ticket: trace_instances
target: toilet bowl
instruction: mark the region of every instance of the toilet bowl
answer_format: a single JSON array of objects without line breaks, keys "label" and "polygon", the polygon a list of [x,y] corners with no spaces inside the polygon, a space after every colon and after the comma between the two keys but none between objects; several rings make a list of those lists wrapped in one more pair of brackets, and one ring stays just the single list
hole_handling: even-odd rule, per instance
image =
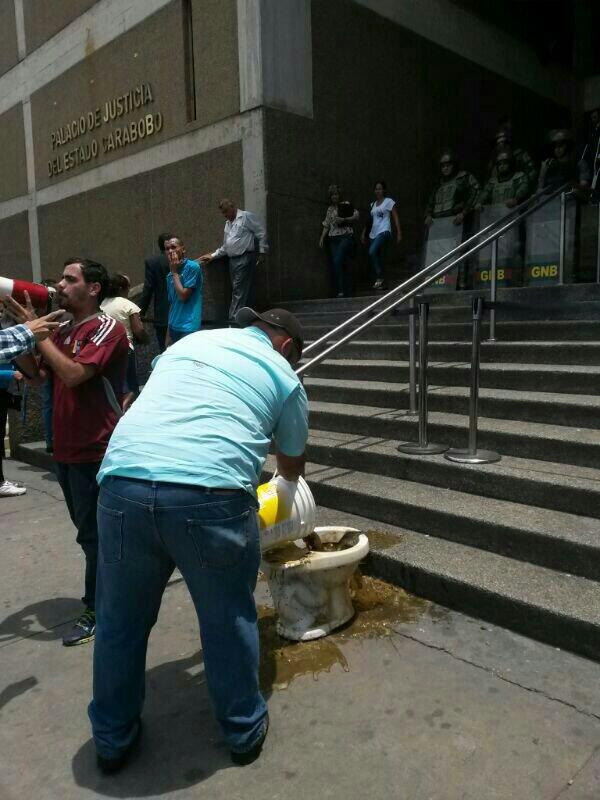
[{"label": "toilet bowl", "polygon": [[277,632],[285,638],[297,641],[307,641],[321,637],[350,620],[354,614],[349,582],[358,564],[369,552],[369,542],[367,536],[352,528],[340,526],[316,527],[314,531],[323,543],[338,543],[346,533],[358,533],[358,541],[354,546],[338,551],[308,551],[301,539],[282,548],[264,552],[261,567],[267,579],[278,619]]}]

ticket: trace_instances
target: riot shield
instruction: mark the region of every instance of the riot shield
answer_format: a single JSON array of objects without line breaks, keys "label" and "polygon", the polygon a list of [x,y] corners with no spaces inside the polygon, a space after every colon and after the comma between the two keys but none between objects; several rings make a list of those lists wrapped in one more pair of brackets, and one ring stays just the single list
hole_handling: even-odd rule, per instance
[{"label": "riot shield", "polygon": [[[520,285],[523,262],[520,245],[520,226],[516,225],[504,233],[498,240],[497,269],[497,286],[507,287]],[[474,288],[487,288],[491,280],[491,257],[492,247],[490,245],[479,251],[478,262],[474,277]],[[508,210],[504,204],[484,207],[480,213],[480,230],[497,221],[507,214]]]},{"label": "riot shield", "polygon": [[[435,218],[429,229],[425,249],[425,262],[424,266],[428,266],[451,251],[461,243],[463,234],[463,225],[455,225],[452,217]],[[431,293],[455,291],[457,286],[458,267],[455,267],[430,285],[425,291]]]},{"label": "riot shield", "polygon": [[[560,245],[560,228],[561,198],[558,196],[532,214],[527,220],[527,232],[525,253],[524,284],[530,286],[535,285],[539,286],[552,285],[559,283]],[[572,281],[575,250],[577,202],[574,195],[566,196],[565,256],[563,282],[568,283]]]}]

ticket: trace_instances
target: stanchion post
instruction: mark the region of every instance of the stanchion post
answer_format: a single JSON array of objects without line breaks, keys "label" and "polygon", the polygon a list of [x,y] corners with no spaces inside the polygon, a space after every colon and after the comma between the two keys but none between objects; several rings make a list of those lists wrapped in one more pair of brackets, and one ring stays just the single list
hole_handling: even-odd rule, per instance
[{"label": "stanchion post", "polygon": [[489,342],[495,342],[496,340],[495,326],[496,318],[496,311],[495,306],[497,294],[497,269],[498,247],[498,240],[497,238],[493,240],[491,247],[491,273],[490,296],[490,300],[491,304],[489,320]]},{"label": "stanchion post", "polygon": [[600,203],[599,201],[597,206],[598,210],[598,214],[597,235],[597,253],[596,276],[596,281],[600,284]]},{"label": "stanchion post", "polygon": [[409,415],[417,415],[418,411],[417,400],[417,370],[416,366],[417,352],[417,330],[416,307],[415,296],[410,298],[409,305],[410,313],[408,321],[409,347]]},{"label": "stanchion post", "polygon": [[559,251],[559,283],[561,286],[564,282],[565,257],[566,249],[566,212],[567,208],[566,199],[566,194],[564,191],[560,196],[560,228]]},{"label": "stanchion post", "polygon": [[413,455],[428,455],[444,453],[448,446],[428,442],[428,405],[427,400],[428,382],[427,378],[428,356],[428,326],[429,304],[423,300],[418,303],[419,315],[419,375],[418,406],[419,414],[418,425],[419,439],[417,443],[412,442],[402,443],[397,446],[398,451]]},{"label": "stanchion post", "polygon": [[502,458],[497,452],[489,450],[479,449],[477,445],[477,437],[479,386],[480,360],[481,325],[484,305],[482,297],[474,297],[473,302],[472,320],[473,324],[472,333],[471,383],[470,388],[469,411],[469,440],[467,449],[452,448],[445,453],[445,458],[452,462],[472,464],[493,463],[498,461]]}]

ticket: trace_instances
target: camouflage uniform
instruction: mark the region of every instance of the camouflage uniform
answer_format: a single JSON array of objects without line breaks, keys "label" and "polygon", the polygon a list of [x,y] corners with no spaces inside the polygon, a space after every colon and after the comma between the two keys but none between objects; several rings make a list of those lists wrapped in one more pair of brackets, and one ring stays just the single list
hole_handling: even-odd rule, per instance
[{"label": "camouflage uniform", "polygon": [[[538,171],[535,163],[531,156],[524,149],[517,148],[512,151],[513,164],[516,172],[523,173],[526,179],[527,184],[528,194],[532,193],[536,188],[538,180]],[[492,165],[489,171],[491,181],[497,178],[497,172],[494,158],[491,163]],[[522,198],[526,200],[526,195]]]},{"label": "camouflage uniform", "polygon": [[459,172],[447,181],[441,181],[429,197],[425,211],[425,215],[434,218],[453,216],[471,211],[476,202],[479,189],[479,183],[473,175],[463,170]]},{"label": "camouflage uniform", "polygon": [[509,200],[515,200],[519,203],[525,200],[530,193],[528,177],[522,172],[518,170],[505,180],[501,180],[496,176],[491,177],[487,182],[481,192],[478,203],[482,205],[496,205],[505,204]]}]

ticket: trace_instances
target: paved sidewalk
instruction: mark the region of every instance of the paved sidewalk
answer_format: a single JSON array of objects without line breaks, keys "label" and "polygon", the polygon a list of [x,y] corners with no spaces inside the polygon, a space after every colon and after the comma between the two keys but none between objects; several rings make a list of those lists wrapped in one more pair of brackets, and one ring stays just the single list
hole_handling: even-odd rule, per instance
[{"label": "paved sidewalk", "polygon": [[[267,585],[261,581],[257,592],[263,637],[263,678],[269,701],[272,726],[262,757],[249,768],[232,766],[211,711],[204,680],[195,615],[183,581],[175,574],[168,588],[149,647],[144,739],[138,756],[122,774],[108,778],[97,773],[86,710],[90,695],[92,645],[65,650],[59,641],[66,624],[79,613],[83,564],[56,480],[46,471],[7,461],[7,477],[27,484],[27,495],[0,501],[0,800],[88,800],[92,798],[210,798],[214,800],[325,800],[388,800],[597,800],[600,795],[600,666],[426,602],[401,596],[395,621],[365,614],[348,630],[302,650],[300,645],[285,647],[273,636]],[[330,513],[323,512],[322,522],[332,522]]]}]

